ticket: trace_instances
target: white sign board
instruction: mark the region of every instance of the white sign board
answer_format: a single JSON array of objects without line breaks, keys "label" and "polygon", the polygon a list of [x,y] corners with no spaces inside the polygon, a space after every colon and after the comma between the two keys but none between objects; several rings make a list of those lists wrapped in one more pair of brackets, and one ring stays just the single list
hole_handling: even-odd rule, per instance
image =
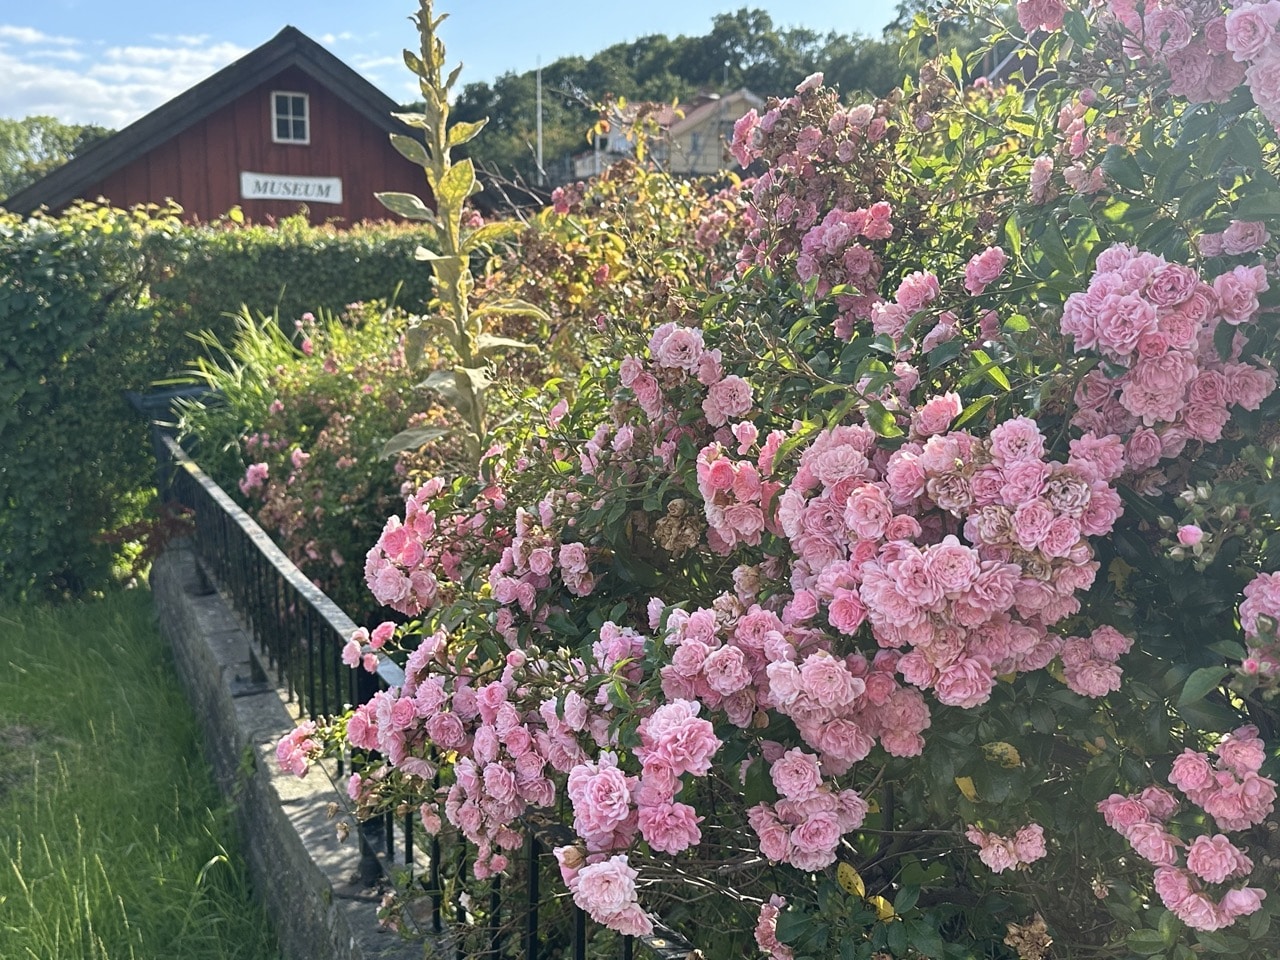
[{"label": "white sign board", "polygon": [[339,204],[343,202],[342,179],[335,177],[311,177],[261,173],[242,171],[240,175],[241,199],[291,200],[312,203],[324,203]]}]

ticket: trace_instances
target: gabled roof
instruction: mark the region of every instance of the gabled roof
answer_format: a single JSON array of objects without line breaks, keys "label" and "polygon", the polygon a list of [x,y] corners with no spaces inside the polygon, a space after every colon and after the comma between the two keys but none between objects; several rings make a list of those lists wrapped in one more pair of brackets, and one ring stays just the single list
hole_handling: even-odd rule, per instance
[{"label": "gabled roof", "polygon": [[[671,124],[670,132],[674,137],[705,122],[708,118],[716,116],[723,108],[735,103],[745,104],[747,109],[763,106],[764,100],[745,87],[719,97],[709,98],[686,110],[684,117]],[[736,121],[742,114],[735,112],[731,118]]]},{"label": "gabled roof", "polygon": [[377,126],[389,133],[410,133],[414,132],[389,115],[401,107],[332,53],[294,27],[286,26],[272,39],[115,134],[96,143],[80,155],[1,203],[6,210],[27,215],[43,205],[58,207],[80,196],[81,192],[290,67],[297,67],[320,83]]}]

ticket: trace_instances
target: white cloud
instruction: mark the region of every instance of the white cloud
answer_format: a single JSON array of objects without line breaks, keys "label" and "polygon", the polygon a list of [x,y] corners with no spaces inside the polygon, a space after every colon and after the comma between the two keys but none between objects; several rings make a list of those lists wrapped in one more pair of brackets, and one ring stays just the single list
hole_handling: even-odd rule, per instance
[{"label": "white cloud", "polygon": [[152,34],[150,38],[162,43],[174,43],[186,46],[199,46],[209,39],[209,34]]},{"label": "white cloud", "polygon": [[45,44],[76,45],[77,41],[72,38],[49,35],[33,28],[4,24],[0,24],[0,45],[5,45],[6,41],[11,41],[23,44]]},{"label": "white cloud", "polygon": [[138,45],[109,47],[80,64],[49,63],[49,51],[17,50],[0,44],[0,74],[6,81],[0,88],[0,116],[19,117],[39,114],[50,115],[69,123],[94,123],[118,129],[128,124],[242,56],[249,49],[232,43],[219,42],[203,45],[160,46]]},{"label": "white cloud", "polygon": [[397,57],[357,56],[350,61],[351,65],[361,72],[372,72],[388,67],[403,67],[403,58]]}]

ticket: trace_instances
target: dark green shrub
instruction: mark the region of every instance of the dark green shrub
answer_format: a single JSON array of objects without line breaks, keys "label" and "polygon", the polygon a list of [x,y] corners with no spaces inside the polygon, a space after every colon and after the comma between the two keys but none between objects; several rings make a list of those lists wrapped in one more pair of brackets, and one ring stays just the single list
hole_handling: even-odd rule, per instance
[{"label": "dark green shrub", "polygon": [[[399,301],[412,309],[426,298],[424,270],[413,270],[412,254],[422,238],[406,228],[367,226],[345,233],[289,221],[276,228],[223,225],[196,227],[182,225],[173,210],[150,207],[128,211],[88,204],[75,206],[56,216],[19,217],[0,212],[0,596],[77,595],[97,589],[112,575],[112,549],[96,541],[100,534],[138,520],[153,491],[153,469],[144,420],[124,401],[123,390],[142,390],[187,368],[200,349],[189,335],[205,329],[231,331],[231,316],[244,304],[292,320],[305,311],[341,307],[350,301],[390,297],[399,289]],[[400,278],[423,275],[413,288],[401,289]]]}]

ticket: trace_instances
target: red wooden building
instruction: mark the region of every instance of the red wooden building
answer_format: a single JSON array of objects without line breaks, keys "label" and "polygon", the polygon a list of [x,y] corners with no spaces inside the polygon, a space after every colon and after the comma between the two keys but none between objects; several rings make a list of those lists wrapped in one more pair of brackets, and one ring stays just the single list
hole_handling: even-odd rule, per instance
[{"label": "red wooden building", "polygon": [[239,205],[248,219],[259,222],[295,214],[305,208],[312,223],[390,218],[373,193],[397,190],[427,196],[422,169],[401,156],[389,142],[389,133],[415,134],[391,115],[398,105],[326,49],[295,28],[287,26],[271,40],[8,199],[3,206],[24,215],[44,206],[56,211],[76,199],[105,199],[117,207],[173,199],[183,207],[186,220],[210,221]]}]

